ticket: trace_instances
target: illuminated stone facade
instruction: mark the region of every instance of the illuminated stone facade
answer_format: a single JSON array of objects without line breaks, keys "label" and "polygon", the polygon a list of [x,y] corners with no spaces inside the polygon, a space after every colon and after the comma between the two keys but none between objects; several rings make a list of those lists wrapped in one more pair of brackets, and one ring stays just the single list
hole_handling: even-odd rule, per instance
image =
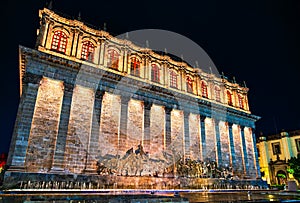
[{"label": "illuminated stone facade", "polygon": [[[8,159],[9,171],[88,174],[95,174],[100,161],[117,174],[137,175],[135,169],[139,169],[138,175],[149,175],[157,171],[161,172],[179,159],[190,159],[216,163],[219,168],[231,167],[234,176],[253,179],[260,178],[260,173],[255,145],[255,121],[260,118],[250,113],[247,96],[248,88],[230,81],[224,76],[220,77],[189,66],[185,61],[175,61],[167,55],[160,55],[147,48],[138,47],[129,41],[115,38],[105,31],[94,29],[77,20],[66,19],[45,8],[40,11],[40,27],[37,40],[37,50],[20,47],[20,75],[21,99]],[[134,155],[143,151],[146,158],[142,159]],[[138,146],[144,149],[137,152]]]},{"label": "illuminated stone facade", "polygon": [[[274,185],[279,184],[287,184],[287,181],[294,180],[293,176],[287,172],[288,166],[287,161],[293,157],[297,157],[300,152],[300,130],[295,130],[297,131],[292,131],[288,132],[284,131],[280,133],[272,135],[264,136],[266,135],[260,135],[257,144],[257,148],[259,155],[259,162],[262,174],[262,179],[268,182],[268,184]],[[279,177],[278,175],[280,174],[285,176]]]}]

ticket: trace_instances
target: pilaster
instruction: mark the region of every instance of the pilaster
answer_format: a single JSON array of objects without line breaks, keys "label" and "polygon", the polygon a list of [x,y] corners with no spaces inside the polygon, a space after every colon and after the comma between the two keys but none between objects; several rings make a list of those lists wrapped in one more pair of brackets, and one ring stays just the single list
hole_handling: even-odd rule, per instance
[{"label": "pilaster", "polygon": [[38,90],[42,76],[41,76],[26,72],[23,78],[23,88],[22,96],[20,100],[18,111],[11,143],[7,163],[10,171],[25,171],[25,164],[26,154],[30,132],[36,101]]},{"label": "pilaster", "polygon": [[245,175],[248,175],[249,174],[248,170],[249,172],[249,165],[247,153],[247,149],[245,139],[244,126],[240,126],[241,134],[242,145],[243,153],[243,159],[244,171]]},{"label": "pilaster", "polygon": [[228,128],[229,136],[230,150],[230,154],[231,158],[230,156],[231,167],[235,166],[236,164],[235,150],[234,147],[233,132],[232,128],[233,124],[234,123],[229,123],[228,121]]},{"label": "pilaster", "polygon": [[171,107],[167,107],[166,105],[165,110],[165,146],[168,147],[171,143],[171,113],[172,109]]},{"label": "pilaster", "polygon": [[151,140],[150,133],[150,116],[152,104],[152,102],[146,101],[144,101],[144,133],[143,144],[145,151],[149,151],[150,149],[150,144]]},{"label": "pilaster", "polygon": [[216,119],[214,120],[215,126],[215,131],[216,139],[217,155],[217,165],[219,166],[223,165],[222,158],[221,143],[220,134],[219,123],[220,121]]},{"label": "pilaster", "polygon": [[103,40],[102,38],[98,41],[100,41],[99,58],[99,63],[100,65],[104,65],[105,50],[105,46],[106,42],[104,38]]},{"label": "pilaster", "polygon": [[51,170],[51,172],[56,172],[63,171],[64,169],[64,157],[65,153],[66,141],[68,130],[69,121],[72,98],[74,84],[64,83],[64,92],[61,110],[59,125],[58,133],[56,141],[55,148]]},{"label": "pilaster", "polygon": [[261,178],[260,168],[259,164],[258,155],[256,144],[256,142],[255,129],[251,129],[252,133],[252,138],[254,153],[254,159],[256,174],[256,178]]},{"label": "pilaster", "polygon": [[202,158],[203,162],[207,157],[206,150],[206,138],[205,123],[206,116],[200,115],[200,120],[201,136],[201,150]]},{"label": "pilaster", "polygon": [[89,143],[88,151],[86,161],[87,159],[87,163],[85,165],[84,172],[87,173],[96,174],[96,158],[98,154],[99,146],[100,126],[101,113],[103,96],[105,92],[101,90],[96,90],[95,95],[94,107],[93,111],[92,126],[91,135]]},{"label": "pilaster", "polygon": [[190,112],[186,110],[184,110],[184,148],[185,152],[184,153],[185,157],[190,157],[190,137],[189,124],[189,120]]},{"label": "pilaster", "polygon": [[127,138],[127,128],[128,110],[128,102],[130,101],[130,97],[123,95],[121,95],[121,108],[120,123],[120,127],[119,144],[119,150],[122,152],[126,152],[126,151],[128,148],[125,143],[128,143],[126,142]]}]

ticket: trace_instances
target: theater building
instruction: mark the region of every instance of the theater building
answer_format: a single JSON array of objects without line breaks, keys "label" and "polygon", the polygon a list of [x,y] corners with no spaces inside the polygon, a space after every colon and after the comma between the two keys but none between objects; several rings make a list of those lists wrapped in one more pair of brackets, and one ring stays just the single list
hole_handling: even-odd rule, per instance
[{"label": "theater building", "polygon": [[[102,30],[97,30],[76,19],[65,18],[48,9],[39,10],[40,24],[35,49],[19,46],[20,93],[21,97],[8,158],[8,175],[12,173],[95,174],[99,164],[103,164],[119,175],[129,173],[133,175],[130,164],[135,163],[135,169],[141,169],[140,175],[146,175],[170,166],[178,160],[196,160],[208,163],[213,162],[220,168],[232,168],[233,175],[242,179],[252,179],[261,178],[255,140],[255,122],[260,118],[250,113],[247,95],[248,88],[224,77],[220,77],[191,66],[183,60],[175,60],[167,54],[158,53],[148,48],[138,46],[128,40],[119,39]],[[132,153],[144,153],[147,164],[123,161]]]}]

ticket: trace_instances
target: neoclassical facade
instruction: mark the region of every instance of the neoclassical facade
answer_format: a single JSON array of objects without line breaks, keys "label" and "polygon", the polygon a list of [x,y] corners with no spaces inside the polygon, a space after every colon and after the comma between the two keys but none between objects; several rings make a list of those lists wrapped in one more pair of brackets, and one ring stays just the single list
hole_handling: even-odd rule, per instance
[{"label": "neoclassical facade", "polygon": [[[125,166],[124,157],[138,146],[146,153],[151,167],[143,166],[144,175],[160,168],[166,167],[178,159],[187,159],[214,162],[221,168],[231,167],[235,176],[253,179],[260,178],[260,174],[255,139],[255,121],[260,118],[250,113],[247,96],[248,88],[230,81],[224,76],[220,77],[193,67],[183,61],[176,61],[166,54],[159,54],[147,48],[137,46],[131,42],[113,37],[108,32],[91,28],[80,21],[65,18],[44,7],[39,13],[40,19],[36,49],[20,47],[19,53],[21,98],[8,159],[9,171],[59,173],[94,174],[98,164],[102,161],[109,167],[122,174]],[[156,167],[152,162],[159,163]]]}]

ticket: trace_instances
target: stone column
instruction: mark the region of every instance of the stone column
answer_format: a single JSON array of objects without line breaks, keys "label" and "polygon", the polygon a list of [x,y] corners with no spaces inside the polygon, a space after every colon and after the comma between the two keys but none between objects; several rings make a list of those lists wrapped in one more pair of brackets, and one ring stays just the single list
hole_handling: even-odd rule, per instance
[{"label": "stone column", "polygon": [[201,136],[201,147],[202,161],[204,161],[206,157],[206,137],[205,126],[205,122],[206,116],[200,115],[200,120]]},{"label": "stone column", "polygon": [[98,89],[95,93],[95,97],[92,122],[91,136],[89,142],[87,153],[87,158],[84,170],[85,174],[86,173],[96,174],[96,165],[97,161],[96,158],[98,154],[99,146],[100,126],[101,113],[102,105],[102,101],[105,91],[99,90]]},{"label": "stone column", "polygon": [[47,17],[43,16],[41,20],[41,24],[38,35],[36,42],[36,47],[37,49],[39,45],[40,46],[44,47],[45,45],[46,37],[48,33],[49,19],[48,21]]},{"label": "stone column", "polygon": [[120,127],[119,144],[119,151],[121,152],[125,152],[128,150],[127,143],[127,129],[128,111],[128,103],[130,99],[130,97],[121,95],[121,108],[120,123]]},{"label": "stone column", "polygon": [[218,166],[222,166],[223,165],[222,160],[221,142],[220,135],[219,123],[220,121],[216,119],[214,120],[215,126],[215,130],[217,151],[217,162]]},{"label": "stone column", "polygon": [[152,102],[146,101],[144,101],[144,131],[143,146],[145,151],[150,151],[150,137],[151,139],[150,134],[150,116],[152,104]]},{"label": "stone column", "polygon": [[243,159],[244,171],[245,175],[248,175],[249,166],[247,154],[247,149],[245,139],[244,126],[240,126],[241,134],[242,145],[243,153]]},{"label": "stone column", "polygon": [[256,178],[261,178],[260,168],[259,164],[258,155],[256,144],[255,128],[254,130],[254,128],[250,129],[252,130],[252,138],[253,142],[254,154],[254,159],[256,160],[254,160],[256,172]]},{"label": "stone column", "polygon": [[25,171],[25,164],[26,154],[32,121],[33,116],[35,108],[36,99],[40,82],[42,76],[37,75],[27,72],[23,77],[23,89],[21,98],[19,104],[18,111],[12,138],[10,146],[9,155],[7,161],[8,166],[10,171]]},{"label": "stone column", "polygon": [[76,57],[77,55],[78,41],[79,37],[79,33],[77,29],[72,29],[73,38],[73,42],[69,42],[67,43],[72,43],[72,47],[71,54],[69,55],[74,56]]},{"label": "stone column", "polygon": [[184,146],[185,144],[184,149],[185,150],[184,154],[186,158],[190,158],[190,140],[189,123],[189,118],[190,112],[188,111],[184,111]]},{"label": "stone column", "polygon": [[167,107],[166,105],[165,110],[165,146],[168,147],[171,143],[171,113],[172,109],[171,107]]},{"label": "stone column", "polygon": [[122,47],[123,56],[123,58],[121,54],[120,60],[121,59],[120,61],[122,68],[120,69],[119,70],[125,73],[129,72],[128,71],[128,61],[127,63],[128,56],[126,47],[124,47],[123,49]]},{"label": "stone column", "polygon": [[56,172],[63,171],[64,169],[64,160],[66,141],[67,136],[70,114],[71,104],[74,85],[68,83],[64,83],[64,92],[61,110],[59,125],[57,139],[56,138],[55,150],[52,163],[51,172]]},{"label": "stone column", "polygon": [[230,146],[230,152],[231,158],[230,156],[231,164],[232,169],[233,167],[234,166],[236,165],[235,151],[234,148],[233,131],[232,129],[233,123],[229,123],[228,121],[229,140]]},{"label": "stone column", "polygon": [[99,40],[100,42],[99,57],[99,63],[100,65],[104,65],[105,50],[105,43],[106,43],[105,39],[101,39]]}]

